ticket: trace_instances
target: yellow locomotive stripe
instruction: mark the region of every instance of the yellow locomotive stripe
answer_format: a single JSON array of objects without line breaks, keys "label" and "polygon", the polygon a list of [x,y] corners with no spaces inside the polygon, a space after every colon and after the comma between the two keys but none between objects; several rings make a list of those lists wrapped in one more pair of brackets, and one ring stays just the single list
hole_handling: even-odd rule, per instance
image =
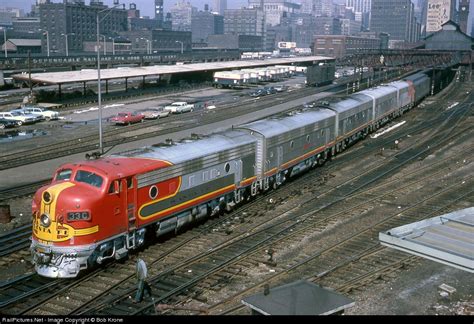
[{"label": "yellow locomotive stripe", "polygon": [[[41,243],[61,242],[66,241],[75,236],[81,236],[95,233],[99,231],[99,226],[97,225],[89,228],[79,229],[75,229],[71,226],[67,224],[60,224],[56,221],[57,211],[56,213],[58,198],[62,191],[68,188],[75,186],[75,184],[70,182],[64,182],[49,187],[46,191],[50,193],[52,198],[50,203],[48,204],[44,202],[42,197],[40,210],[40,214],[33,220],[33,230],[36,236]],[[42,226],[40,220],[41,215],[45,213],[48,214],[52,223],[47,227]]]},{"label": "yellow locomotive stripe", "polygon": [[52,198],[52,199],[51,203],[47,204],[44,202],[42,196],[41,198],[41,202],[40,215],[44,213],[47,213],[50,217],[52,222],[56,220],[56,207],[58,199],[59,196],[62,191],[68,188],[75,186],[75,184],[71,182],[65,182],[49,187],[46,191],[50,193]]},{"label": "yellow locomotive stripe", "polygon": [[74,236],[80,236],[87,235],[95,233],[99,231],[99,226],[97,225],[92,227],[81,229],[75,229],[74,232]]}]

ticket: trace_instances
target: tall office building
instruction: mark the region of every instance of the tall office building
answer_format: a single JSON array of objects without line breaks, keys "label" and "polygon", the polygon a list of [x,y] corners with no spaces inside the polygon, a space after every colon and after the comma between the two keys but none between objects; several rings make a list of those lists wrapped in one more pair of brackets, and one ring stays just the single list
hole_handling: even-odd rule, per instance
[{"label": "tall office building", "polygon": [[155,15],[155,20],[157,21],[157,25],[160,27],[162,27],[164,19],[163,6],[163,0],[155,0],[155,9],[154,7]]},{"label": "tall office building", "polygon": [[172,22],[172,31],[191,31],[192,16],[193,12],[197,12],[197,8],[193,7],[189,1],[179,0],[170,10]]},{"label": "tall office building", "polygon": [[264,37],[266,33],[266,26],[265,17],[263,11],[259,9],[252,9],[245,8],[241,9],[226,9],[224,16],[224,34],[234,34],[247,35],[260,36]]},{"label": "tall office building", "polygon": [[[66,45],[66,39],[65,34],[74,34],[74,37],[68,37],[68,47],[69,51],[82,51],[84,41],[96,41],[96,19],[97,13],[109,8],[98,1],[92,1],[90,6],[85,5],[83,1],[76,1],[74,2],[53,3],[51,2],[41,3],[39,6],[39,14],[41,30],[48,32],[50,51],[52,53],[65,53]],[[127,30],[127,11],[122,9],[111,9],[110,12],[103,13],[98,17],[104,17],[100,25],[100,34],[107,36],[114,36],[118,32]],[[47,40],[46,35],[42,40],[42,44],[43,52],[46,52],[46,44]]]},{"label": "tall office building", "polygon": [[196,12],[192,14],[192,42],[206,42],[209,35],[222,34],[224,33],[224,17],[216,13],[207,11],[202,11]]},{"label": "tall office building", "polygon": [[263,2],[263,12],[264,10],[266,24],[271,26],[275,26],[280,24],[282,19],[289,17],[295,13],[299,12],[301,5],[284,0],[248,0],[249,8],[260,8]]},{"label": "tall office building", "polygon": [[427,10],[426,29],[426,33],[432,33],[440,30],[442,25],[449,20],[452,20],[455,15],[455,6],[456,0],[428,0]]},{"label": "tall office building", "polygon": [[356,21],[360,22],[363,28],[366,29],[368,28],[370,24],[369,19],[370,21],[370,16],[371,6],[372,0],[346,0],[346,8],[350,10],[354,13]]},{"label": "tall office building", "polygon": [[363,13],[370,12],[371,8],[371,0],[346,0],[346,8],[350,8],[353,12],[359,12]]},{"label": "tall office building", "polygon": [[468,33],[468,29],[467,31],[468,25],[469,9],[470,1],[468,0],[459,0],[459,15],[458,13],[459,19],[459,25],[462,32],[467,33]]},{"label": "tall office building", "polygon": [[224,13],[227,8],[227,0],[214,0],[213,9],[213,11],[219,13],[220,15],[224,15]]},{"label": "tall office building", "polygon": [[372,0],[370,31],[378,33],[389,33],[391,42],[395,41],[416,42],[419,38],[419,26],[414,15],[414,6],[410,0]]}]

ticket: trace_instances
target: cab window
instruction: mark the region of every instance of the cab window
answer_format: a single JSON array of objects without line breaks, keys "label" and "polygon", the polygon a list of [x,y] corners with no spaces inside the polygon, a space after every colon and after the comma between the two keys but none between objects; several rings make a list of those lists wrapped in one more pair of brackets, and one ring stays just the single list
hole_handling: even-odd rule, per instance
[{"label": "cab window", "polygon": [[103,178],[100,176],[94,173],[87,171],[82,170],[78,170],[77,172],[74,180],[78,182],[82,182],[96,187],[99,188],[101,187],[103,182]]},{"label": "cab window", "polygon": [[57,172],[55,181],[64,180],[70,180],[72,172],[72,170],[70,169],[65,169]]}]

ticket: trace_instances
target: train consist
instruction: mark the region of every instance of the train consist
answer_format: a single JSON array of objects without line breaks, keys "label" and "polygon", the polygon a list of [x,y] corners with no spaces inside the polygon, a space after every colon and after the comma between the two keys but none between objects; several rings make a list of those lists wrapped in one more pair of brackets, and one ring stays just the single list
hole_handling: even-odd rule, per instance
[{"label": "train consist", "polygon": [[80,271],[102,263],[108,259],[120,259],[145,243],[145,234],[161,235],[178,230],[188,224],[229,210],[259,193],[284,184],[289,178],[319,165],[357,141],[410,109],[430,93],[431,79],[428,74],[420,72],[405,79],[355,93],[337,101],[327,102],[319,106],[257,121],[207,136],[197,136],[177,142],[169,142],[93,160],[63,165],[57,170],[52,183],[38,190],[32,202],[33,222],[32,253],[36,271],[42,276],[67,278],[77,276]]}]

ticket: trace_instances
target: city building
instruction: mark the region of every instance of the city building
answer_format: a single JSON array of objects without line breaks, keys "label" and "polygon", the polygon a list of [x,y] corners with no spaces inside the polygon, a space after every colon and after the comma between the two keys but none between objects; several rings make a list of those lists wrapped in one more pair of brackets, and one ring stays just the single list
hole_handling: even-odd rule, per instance
[{"label": "city building", "polygon": [[354,13],[355,19],[355,20],[360,22],[362,26],[363,29],[368,29],[370,25],[370,16],[372,0],[346,0],[346,8],[350,10]]},{"label": "city building", "polygon": [[185,51],[190,51],[192,48],[192,39],[191,32],[187,31],[176,31],[160,29],[155,29],[153,30],[131,31],[120,32],[120,36],[130,41],[131,43],[131,49],[132,53],[139,53],[143,54],[165,52],[180,52],[181,48]]},{"label": "city building", "polygon": [[467,34],[468,32],[468,24],[469,12],[470,0],[459,0],[459,11],[458,9],[459,15],[458,13],[459,21],[459,26],[462,32]]},{"label": "city building", "polygon": [[17,18],[12,19],[12,28],[15,33],[25,33],[25,34],[34,32],[35,32],[35,30],[37,35],[39,33],[37,32],[40,28],[40,19],[36,17],[21,17]]},{"label": "city building", "polygon": [[17,8],[11,8],[9,7],[3,8],[4,7],[0,8],[0,26],[4,26],[7,27],[12,26],[12,22],[14,18],[23,17],[24,15],[22,10]]},{"label": "city building", "polygon": [[214,0],[213,2],[213,6],[212,11],[217,13],[223,16],[225,11],[227,8],[227,0]]},{"label": "city building", "polygon": [[340,19],[341,25],[341,34],[344,35],[353,35],[361,31],[362,25],[360,21],[357,21],[349,19]]},{"label": "city building", "polygon": [[454,19],[455,11],[455,0],[428,0],[427,5],[426,31],[427,34],[440,30],[442,25],[448,21]]},{"label": "city building", "polygon": [[155,5],[155,20],[157,21],[157,25],[161,28],[163,26],[164,18],[163,4],[163,0],[156,0],[154,1]]},{"label": "city building", "polygon": [[127,9],[128,23],[128,30],[149,30],[153,29],[158,28],[160,27],[159,22],[157,19],[152,19],[141,17],[140,12],[141,11],[137,9],[136,4],[132,3],[131,2],[128,11]]},{"label": "city building", "polygon": [[262,10],[258,9],[252,9],[245,8],[241,9],[229,9],[225,10],[224,17],[224,34],[235,34],[246,35],[259,36],[264,37],[266,33],[266,23],[264,14]]},{"label": "city building", "polygon": [[215,12],[204,11],[201,11],[193,13],[192,18],[191,31],[192,29],[192,39],[193,43],[206,42],[208,36],[215,34],[224,34],[224,16],[220,15]]},{"label": "city building", "polygon": [[182,0],[178,0],[178,1],[170,10],[172,25],[172,31],[191,31],[192,16],[194,12],[197,12],[197,8],[192,6],[189,1]]},{"label": "city building", "polygon": [[420,25],[416,20],[414,13],[414,6],[410,0],[372,0],[370,30],[374,32],[380,33],[384,32],[390,34],[390,40],[391,44],[398,42],[404,42],[413,43],[419,40]]},{"label": "city building", "polygon": [[355,54],[365,50],[372,50],[381,49],[382,45],[382,42],[380,38],[367,38],[342,35],[316,35],[314,38],[314,47],[313,51],[314,55],[319,55],[339,58],[349,54]]},{"label": "city building", "polygon": [[221,35],[208,35],[208,48],[229,49],[238,49],[242,51],[263,51],[263,36],[248,35],[228,34]]},{"label": "city building", "polygon": [[279,42],[293,42],[293,27],[288,24],[283,24],[285,25],[280,25],[267,28],[266,40],[265,45],[265,51],[271,51],[276,50]]},{"label": "city building", "polygon": [[441,29],[438,31],[429,35],[425,39],[425,48],[431,50],[461,51],[472,51],[474,48],[474,38],[470,37],[460,29],[459,25],[450,20],[443,24]]},{"label": "city building", "polygon": [[7,52],[9,53],[22,54],[27,54],[29,50],[32,54],[35,53],[41,53],[41,40],[39,39],[8,39],[2,46],[2,54],[5,49],[5,47],[7,48]]},{"label": "city building", "polygon": [[118,32],[127,30],[127,11],[122,9],[114,9],[104,5],[98,1],[92,1],[89,6],[82,1],[76,1],[72,2],[55,3],[47,2],[39,5],[39,14],[41,30],[43,34],[42,43],[43,53],[46,53],[48,39],[49,41],[49,48],[51,53],[66,54],[66,41],[67,39],[69,52],[74,51],[83,51],[83,41],[92,41],[97,39],[97,30],[96,17],[99,12],[104,10],[111,9],[98,14],[101,20],[100,25],[100,34],[106,37],[113,37]]},{"label": "city building", "polygon": [[[280,24],[282,18],[289,17],[295,13],[297,13],[300,11],[301,5],[291,2],[287,0],[263,0],[263,6],[263,10],[265,14],[265,21],[267,25],[271,26],[275,26]],[[261,8],[262,0],[249,0],[249,8]]]},{"label": "city building", "polygon": [[311,47],[315,35],[341,35],[341,22],[338,18],[328,17],[316,17],[310,14],[299,14],[294,16],[286,23],[290,26],[292,26],[292,33],[293,33],[291,41],[296,43],[298,48],[306,48]]}]

